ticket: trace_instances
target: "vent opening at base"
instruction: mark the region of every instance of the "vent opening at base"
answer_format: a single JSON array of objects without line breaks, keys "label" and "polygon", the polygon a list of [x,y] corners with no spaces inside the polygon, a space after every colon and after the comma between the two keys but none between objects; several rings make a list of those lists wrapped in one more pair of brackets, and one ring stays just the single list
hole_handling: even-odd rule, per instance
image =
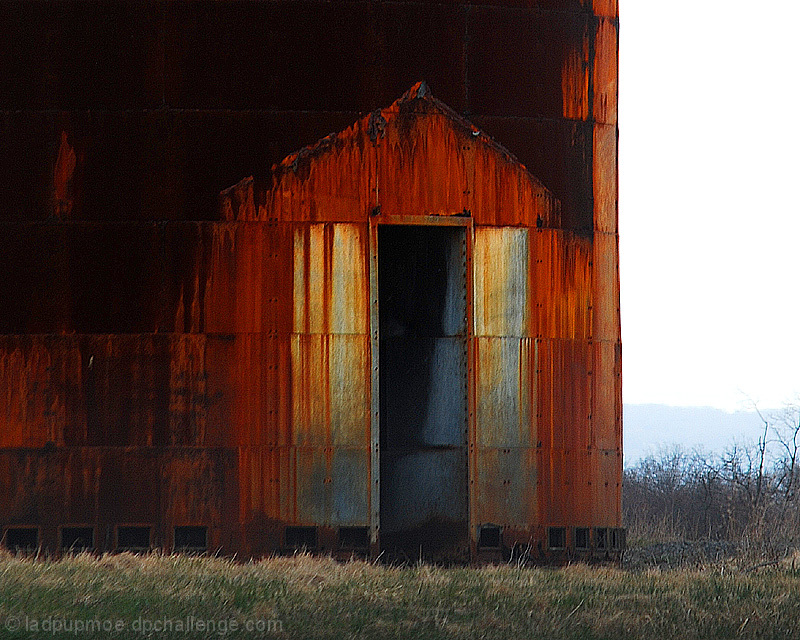
[{"label": "vent opening at base", "polygon": [[174,547],[176,551],[195,553],[204,553],[207,549],[208,528],[204,526],[176,526],[174,530]]},{"label": "vent opening at base", "polygon": [[590,531],[588,527],[576,527],[574,530],[574,546],[576,550],[586,551],[590,549]]},{"label": "vent opening at base", "polygon": [[607,528],[594,528],[594,545],[596,550],[601,551],[607,551],[609,548],[609,537]]},{"label": "vent opening at base", "polygon": [[548,548],[558,550],[566,548],[566,527],[548,527]]},{"label": "vent opening at base", "polygon": [[364,550],[369,547],[369,532],[368,527],[339,527],[339,546],[343,549]]},{"label": "vent opening at base", "polygon": [[500,526],[494,525],[484,525],[480,527],[478,543],[479,549],[500,549],[502,542],[502,530]]},{"label": "vent opening at base", "polygon": [[34,527],[14,527],[6,529],[3,539],[4,545],[7,549],[17,551],[28,551],[37,549],[38,545],[38,529]]},{"label": "vent opening at base", "polygon": [[94,549],[94,527],[62,527],[60,534],[60,547],[63,551],[80,552]]},{"label": "vent opening at base", "polygon": [[151,545],[151,527],[147,526],[118,526],[117,531],[117,540],[116,549],[119,551],[127,551],[136,552],[149,550]]},{"label": "vent opening at base", "polygon": [[318,545],[318,539],[317,528],[313,526],[287,526],[285,530],[285,547],[293,549],[299,549],[316,550]]}]

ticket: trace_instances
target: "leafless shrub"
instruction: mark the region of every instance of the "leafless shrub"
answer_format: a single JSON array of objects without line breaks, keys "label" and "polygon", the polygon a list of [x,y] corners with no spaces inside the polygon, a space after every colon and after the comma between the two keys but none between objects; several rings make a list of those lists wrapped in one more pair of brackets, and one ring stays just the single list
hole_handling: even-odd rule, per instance
[{"label": "leafless shrub", "polygon": [[630,544],[660,543],[677,540],[713,540],[735,543],[746,556],[773,559],[784,557],[800,545],[800,404],[793,403],[776,412],[761,416],[765,428],[757,441],[745,444],[733,442],[720,456],[698,451],[689,451],[679,446],[659,450],[624,472],[623,511]]}]

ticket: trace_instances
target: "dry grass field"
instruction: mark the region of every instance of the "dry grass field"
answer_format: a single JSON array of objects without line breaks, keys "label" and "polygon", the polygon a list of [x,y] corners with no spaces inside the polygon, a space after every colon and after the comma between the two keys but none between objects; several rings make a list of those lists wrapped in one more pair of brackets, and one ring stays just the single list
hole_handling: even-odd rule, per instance
[{"label": "dry grass field", "polygon": [[423,564],[398,568],[359,561],[341,562],[303,555],[242,564],[227,559],[178,556],[124,554],[101,557],[80,555],[56,561],[0,555],[0,637],[13,638],[402,638],[531,638],[556,639],[643,638],[800,638],[800,573],[791,561],[748,570],[727,563],[671,570],[627,570],[614,567],[575,565],[558,568],[533,568],[507,565],[478,568],[441,568]]}]

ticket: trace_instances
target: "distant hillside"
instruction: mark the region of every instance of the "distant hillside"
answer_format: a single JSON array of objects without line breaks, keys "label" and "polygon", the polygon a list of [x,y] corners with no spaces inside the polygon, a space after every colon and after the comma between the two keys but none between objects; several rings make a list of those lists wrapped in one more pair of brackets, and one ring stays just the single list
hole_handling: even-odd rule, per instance
[{"label": "distant hillside", "polygon": [[690,449],[700,447],[707,451],[718,453],[734,441],[745,442],[757,440],[764,426],[756,413],[745,411],[729,412],[709,407],[675,407],[655,404],[637,405],[625,404],[624,409],[624,451],[625,465],[630,466],[649,453],[656,452],[660,446],[678,444]]}]

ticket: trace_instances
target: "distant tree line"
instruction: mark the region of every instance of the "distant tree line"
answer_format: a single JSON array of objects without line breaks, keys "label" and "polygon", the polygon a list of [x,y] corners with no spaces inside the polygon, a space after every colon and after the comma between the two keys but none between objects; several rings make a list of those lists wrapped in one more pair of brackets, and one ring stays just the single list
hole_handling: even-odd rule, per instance
[{"label": "distant tree line", "polygon": [[768,414],[759,413],[763,423],[763,431],[757,441],[745,444],[733,443],[721,454],[709,454],[697,450],[689,451],[677,445],[648,456],[624,471],[623,492],[623,515],[630,543],[663,542],[669,540],[722,540],[735,543],[743,549],[772,554],[798,547],[800,541],[800,403],[787,404],[782,410]]}]

